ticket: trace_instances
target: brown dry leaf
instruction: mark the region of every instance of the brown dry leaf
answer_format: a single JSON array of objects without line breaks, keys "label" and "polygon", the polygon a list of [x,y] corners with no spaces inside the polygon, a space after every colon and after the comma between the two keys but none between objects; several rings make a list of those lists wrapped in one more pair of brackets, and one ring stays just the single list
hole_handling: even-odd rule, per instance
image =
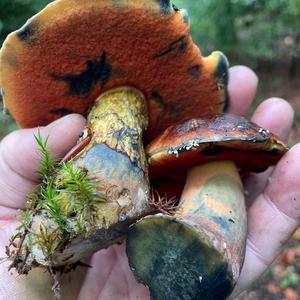
[{"label": "brown dry leaf", "polygon": [[266,287],[268,292],[271,294],[279,294],[281,291],[280,287],[272,283],[268,283]]},{"label": "brown dry leaf", "polygon": [[291,288],[287,288],[284,292],[284,300],[298,300],[297,292],[293,289]]},{"label": "brown dry leaf", "polygon": [[290,248],[286,250],[282,257],[283,264],[284,263],[290,265],[294,265],[296,261],[297,252],[294,248]]},{"label": "brown dry leaf", "polygon": [[279,280],[286,276],[287,274],[287,270],[286,266],[279,264],[277,264],[272,267],[273,272],[273,276],[274,280]]}]

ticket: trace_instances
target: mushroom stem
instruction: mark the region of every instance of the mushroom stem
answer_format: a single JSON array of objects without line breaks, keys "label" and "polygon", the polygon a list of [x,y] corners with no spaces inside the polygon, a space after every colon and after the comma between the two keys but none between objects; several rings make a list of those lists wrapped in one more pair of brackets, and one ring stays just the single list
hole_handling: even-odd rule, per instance
[{"label": "mushroom stem", "polygon": [[56,171],[52,179],[47,181],[47,186],[42,188],[49,194],[49,189],[54,196],[49,199],[38,195],[41,203],[36,207],[30,224],[20,236],[23,240],[17,252],[12,265],[22,274],[27,272],[32,266],[47,266],[55,269],[65,265],[69,265],[74,263],[98,250],[124,239],[128,226],[150,212],[148,204],[149,186],[147,164],[142,142],[142,136],[148,122],[146,101],[141,93],[135,89],[127,87],[110,90],[98,98],[89,114],[85,131],[88,136],[83,138],[82,147],[75,147],[65,159],[59,170]]},{"label": "mushroom stem", "polygon": [[137,279],[149,287],[152,299],[163,299],[167,294],[169,299],[226,299],[232,290],[239,276],[244,257],[246,229],[246,214],[242,184],[235,164],[230,161],[219,161],[193,167],[188,170],[188,175],[178,208],[173,216],[158,215],[147,217],[131,227],[128,237],[127,250],[130,265]]},{"label": "mushroom stem", "polygon": [[211,245],[225,257],[232,269],[232,277],[235,282],[238,278],[244,259],[245,239],[247,230],[245,200],[243,186],[238,171],[234,162],[230,161],[216,161],[193,167],[188,170],[187,178],[185,186],[183,190],[179,207],[174,216],[179,219],[186,220],[195,224],[195,231],[198,227],[207,234],[211,241]]}]

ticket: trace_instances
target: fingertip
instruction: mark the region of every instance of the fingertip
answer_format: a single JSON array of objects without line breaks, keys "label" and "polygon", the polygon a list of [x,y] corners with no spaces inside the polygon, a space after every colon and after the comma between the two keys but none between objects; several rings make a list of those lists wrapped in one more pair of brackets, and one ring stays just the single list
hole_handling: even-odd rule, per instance
[{"label": "fingertip", "polygon": [[273,97],[266,100],[259,105],[253,114],[252,121],[261,126],[269,130],[275,134],[281,139],[285,141],[287,140],[293,124],[294,118],[294,110],[290,104],[286,100],[277,97]]},{"label": "fingertip", "polygon": [[297,154],[295,155],[298,159],[300,156],[300,143],[298,143],[294,145],[289,151],[289,152]]},{"label": "fingertip", "polygon": [[[298,143],[289,149],[289,150],[281,159],[278,163],[275,170],[273,175],[282,174],[277,178],[283,178],[285,175],[288,179],[289,184],[292,181],[296,180],[297,182],[296,186],[295,187],[300,189],[300,178],[298,175],[300,172],[300,163],[299,159],[300,155],[300,143]],[[299,195],[300,197],[300,192]]]},{"label": "fingertip", "polygon": [[45,127],[40,129],[42,135],[45,140],[49,135],[49,141],[48,145],[53,151],[53,155],[56,157],[63,157],[70,149],[75,144],[78,139],[80,131],[84,128],[85,122],[85,118],[78,114],[70,114],[51,123]]},{"label": "fingertip", "polygon": [[254,71],[249,68],[245,66],[235,66],[229,69],[229,82],[228,89],[230,100],[229,108],[229,112],[237,115],[246,116],[254,99],[256,93],[258,82],[258,78]]},{"label": "fingertip", "polygon": [[72,127],[76,127],[75,128],[79,127],[83,127],[85,123],[85,119],[82,115],[78,114],[69,114],[51,123],[44,128],[52,128],[58,126],[68,126],[71,122]]},{"label": "fingertip", "polygon": [[230,76],[234,77],[235,78],[239,78],[244,81],[249,79],[251,80],[253,84],[257,86],[258,82],[258,78],[255,72],[250,68],[246,66],[242,65],[237,65],[230,68]]},{"label": "fingertip", "polygon": [[266,188],[265,192],[273,201],[278,208],[287,216],[292,220],[298,221],[300,217],[300,176],[299,178],[300,166],[299,160],[300,154],[300,143],[295,145],[284,155],[275,168],[269,180],[269,184]]},{"label": "fingertip", "polygon": [[287,115],[288,119],[290,119],[294,117],[294,110],[292,106],[290,105],[288,101],[279,97],[274,97],[267,99],[260,104],[257,108],[253,116],[254,120],[262,114],[263,116],[265,113],[269,113],[275,111],[280,111],[286,115]]},{"label": "fingertip", "polygon": [[72,114],[57,120],[44,127],[40,127],[29,129],[23,129],[13,132],[4,138],[1,143],[0,153],[5,159],[10,168],[14,170],[23,177],[33,181],[38,180],[37,170],[38,170],[40,163],[40,152],[34,137],[39,131],[44,141],[48,138],[47,148],[49,148],[53,157],[58,158],[62,158],[76,143],[78,139],[80,131],[84,128],[85,120],[82,116],[76,114]]}]

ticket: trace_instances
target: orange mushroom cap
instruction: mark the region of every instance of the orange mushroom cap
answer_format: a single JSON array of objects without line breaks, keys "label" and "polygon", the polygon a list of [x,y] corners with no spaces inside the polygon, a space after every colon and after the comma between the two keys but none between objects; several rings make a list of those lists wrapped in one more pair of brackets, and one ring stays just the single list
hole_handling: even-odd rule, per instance
[{"label": "orange mushroom cap", "polygon": [[226,88],[228,77],[226,58],[220,52],[216,52],[204,59],[190,36],[188,17],[185,11],[181,11],[171,5],[169,0],[122,0],[118,1],[108,0],[56,0],[31,19],[19,30],[9,35],[3,45],[0,55],[0,84],[2,88],[5,107],[13,116],[21,127],[31,127],[44,125],[66,114],[73,113],[87,114],[91,106],[100,94],[110,89],[120,86],[132,86],[142,91],[148,100],[149,114],[149,126],[147,138],[152,138],[175,122],[210,113],[222,112],[227,106],[228,102]]},{"label": "orange mushroom cap", "polygon": [[275,135],[240,116],[236,116],[228,114],[219,114],[203,118],[192,119],[182,123],[170,126],[164,133],[154,140],[146,149],[152,178],[169,174],[175,175],[174,170],[185,169],[208,162],[219,160],[227,160],[234,161],[238,168],[244,171],[249,171],[258,172],[266,169],[268,166],[276,164],[281,157],[288,149],[286,145],[278,139]]}]

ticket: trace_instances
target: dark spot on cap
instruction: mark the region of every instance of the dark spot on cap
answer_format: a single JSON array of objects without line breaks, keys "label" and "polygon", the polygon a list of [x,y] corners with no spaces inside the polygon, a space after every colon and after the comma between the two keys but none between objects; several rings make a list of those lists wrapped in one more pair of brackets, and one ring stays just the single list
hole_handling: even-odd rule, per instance
[{"label": "dark spot on cap", "polygon": [[213,75],[218,78],[219,78],[221,83],[225,85],[223,86],[227,86],[229,78],[228,71],[228,62],[226,57],[222,54],[221,53],[217,67]]},{"label": "dark spot on cap", "polygon": [[196,65],[195,65],[189,68],[188,71],[189,74],[196,79],[198,79],[199,78],[201,74],[202,66],[198,64]]},{"label": "dark spot on cap", "polygon": [[33,41],[36,37],[36,36],[38,29],[38,24],[36,20],[29,20],[25,25],[18,30],[17,29],[16,34],[21,41],[25,43],[29,43]]},{"label": "dark spot on cap", "polygon": [[152,100],[153,100],[160,111],[162,112],[166,109],[166,105],[163,98],[162,97],[159,92],[160,91],[154,90],[153,89],[151,96]]},{"label": "dark spot on cap", "polygon": [[159,4],[161,8],[161,12],[164,14],[170,14],[172,11],[172,7],[170,1],[171,0],[156,0]]},{"label": "dark spot on cap", "polygon": [[61,76],[59,75],[51,75],[56,80],[62,81],[66,82],[69,86],[69,90],[67,91],[66,95],[85,96],[89,96],[89,95],[97,83],[100,83],[103,87],[109,80],[111,75],[112,69],[111,65],[107,62],[107,55],[105,51],[103,52],[98,60],[88,60],[86,63],[86,69],[77,75],[70,74]]},{"label": "dark spot on cap", "polygon": [[172,8],[173,8],[175,12],[178,12],[179,10],[175,4],[172,4]]},{"label": "dark spot on cap", "polygon": [[179,54],[184,53],[187,48],[188,42],[187,44],[186,37],[187,36],[182,36],[178,38],[178,39],[171,43],[169,45],[166,49],[161,52],[153,57],[154,58],[159,58],[164,56],[168,54],[172,54],[172,53],[176,56]]},{"label": "dark spot on cap", "polygon": [[74,113],[72,111],[66,108],[58,108],[60,109],[55,109],[50,111],[50,113],[58,116],[61,117],[65,116],[69,114]]},{"label": "dark spot on cap", "polygon": [[228,61],[225,55],[221,54],[219,60],[217,67],[213,75],[218,81],[218,88],[224,91],[223,107],[223,111],[226,112],[228,111],[229,105],[229,94],[227,88],[229,79],[228,66]]},{"label": "dark spot on cap", "polygon": [[227,112],[229,111],[230,101],[229,94],[227,88],[225,88],[225,95],[223,103],[224,104],[223,107],[223,112]]},{"label": "dark spot on cap", "polygon": [[280,149],[276,148],[273,148],[267,151],[267,153],[271,155],[277,155],[281,153]]},{"label": "dark spot on cap", "polygon": [[211,156],[215,156],[225,151],[225,149],[223,147],[215,145],[211,144],[213,145],[211,145],[207,148],[203,149],[201,152],[202,155]]}]

